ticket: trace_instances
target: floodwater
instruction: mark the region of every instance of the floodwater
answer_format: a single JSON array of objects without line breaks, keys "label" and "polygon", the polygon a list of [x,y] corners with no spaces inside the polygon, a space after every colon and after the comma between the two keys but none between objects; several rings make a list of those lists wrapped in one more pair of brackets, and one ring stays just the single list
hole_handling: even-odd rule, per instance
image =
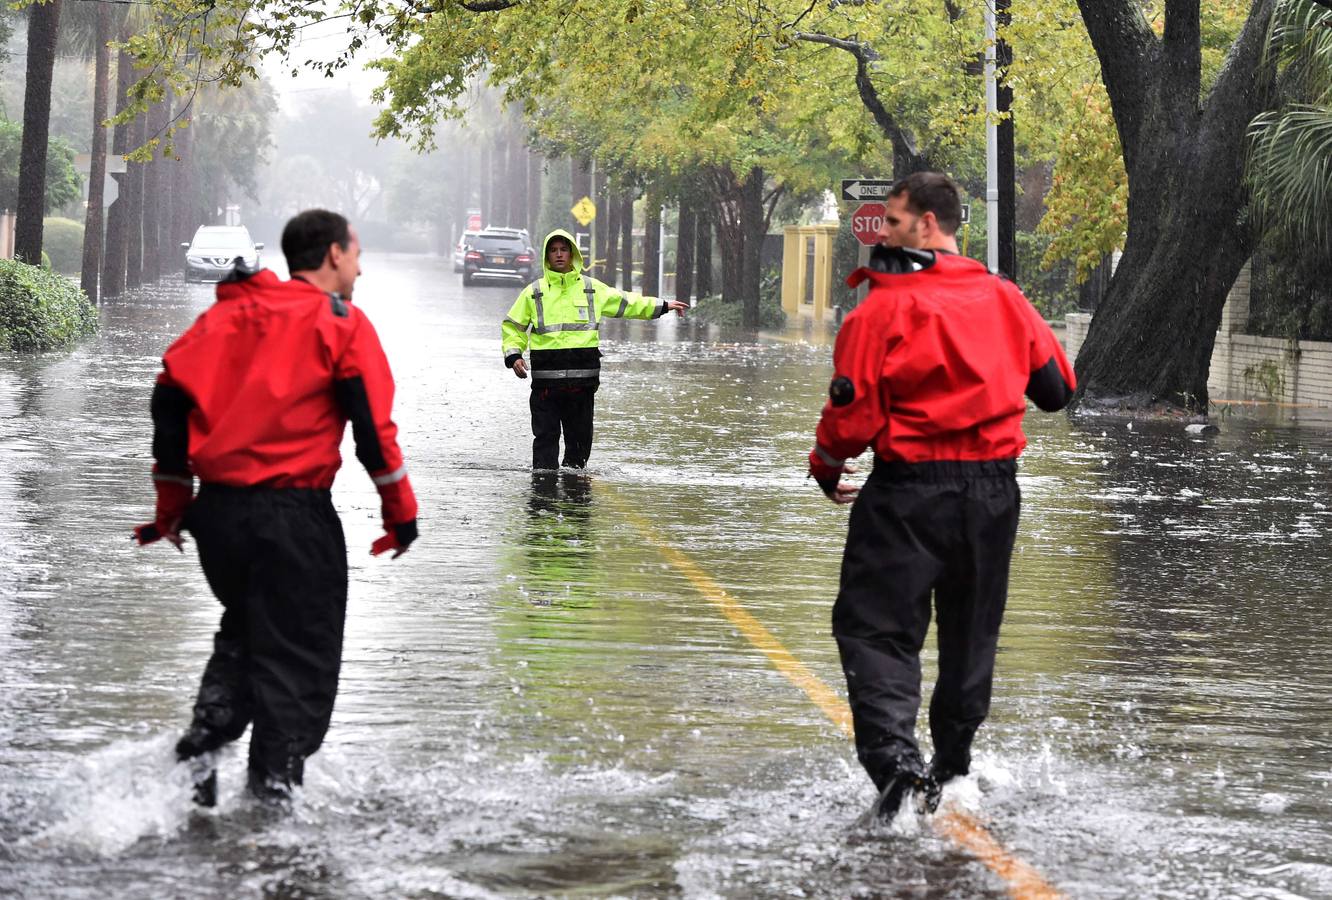
[{"label": "floodwater", "polygon": [[[293,810],[275,814],[244,799],[244,742],[223,757],[220,808],[196,813],[172,757],[219,615],[192,553],[131,546],[129,529],[151,515],[148,399],[162,349],[211,300],[208,286],[162,285],[107,304],[100,336],[71,353],[0,357],[0,894],[52,898],[169,897],[1003,897],[1011,890],[998,874],[910,813],[886,828],[856,825],[874,796],[845,735],[713,602],[724,590],[818,679],[843,694],[829,622],[847,516],[802,475],[831,363],[825,341],[721,334],[684,322],[610,323],[590,474],[532,481],[526,385],[501,366],[497,325],[516,291],[508,286],[463,289],[444,261],[367,254],[357,298],[378,327],[400,383],[395,415],[421,505],[421,540],[397,562],[367,555],[378,530],[376,494],[351,454],[335,490],[353,561],[343,679],[333,726]],[[1005,849],[1070,897],[1332,897],[1332,605],[1332,434],[1322,428],[1230,419],[1210,438],[1168,427],[1031,414],[1021,478],[1024,506],[991,719],[978,736],[975,772],[945,798],[983,823]]]}]

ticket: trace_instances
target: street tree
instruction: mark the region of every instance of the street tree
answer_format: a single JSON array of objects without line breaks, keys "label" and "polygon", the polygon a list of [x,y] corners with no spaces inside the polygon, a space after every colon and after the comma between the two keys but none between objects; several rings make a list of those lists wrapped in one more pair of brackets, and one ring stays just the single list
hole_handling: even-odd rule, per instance
[{"label": "street tree", "polygon": [[1209,87],[1204,80],[1202,19],[1199,0],[1165,0],[1159,34],[1137,0],[1079,0],[1079,8],[1101,65],[1127,175],[1127,226],[1123,257],[1093,320],[1077,362],[1080,397],[1138,409],[1182,408],[1200,414],[1208,410],[1207,374],[1226,295],[1255,244],[1256,231],[1245,218],[1249,200],[1243,175],[1248,124],[1273,103],[1275,63],[1264,51],[1275,0],[1254,0]]},{"label": "street tree", "polygon": [[62,0],[47,0],[28,6],[27,62],[14,251],[16,259],[35,265],[40,263],[45,203],[45,185],[52,81]]}]

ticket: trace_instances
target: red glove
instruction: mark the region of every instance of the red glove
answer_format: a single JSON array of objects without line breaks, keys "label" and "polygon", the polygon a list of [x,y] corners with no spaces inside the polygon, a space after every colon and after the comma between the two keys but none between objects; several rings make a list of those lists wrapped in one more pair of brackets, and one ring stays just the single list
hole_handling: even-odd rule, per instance
[{"label": "red glove", "polygon": [[179,535],[180,524],[193,498],[193,476],[174,476],[154,473],[154,484],[157,496],[155,521],[134,528],[133,537],[141,546],[150,544],[164,538],[183,552],[183,538]]},{"label": "red glove", "polygon": [[399,479],[383,484],[376,484],[381,500],[381,513],[386,530],[391,530],[394,524],[412,521],[417,517],[417,502],[409,478],[404,471]]},{"label": "red glove", "polygon": [[406,522],[386,527],[386,534],[375,541],[372,545],[371,554],[377,556],[389,550],[395,551],[391,558],[395,559],[405,553],[409,546],[418,536],[416,519]]}]

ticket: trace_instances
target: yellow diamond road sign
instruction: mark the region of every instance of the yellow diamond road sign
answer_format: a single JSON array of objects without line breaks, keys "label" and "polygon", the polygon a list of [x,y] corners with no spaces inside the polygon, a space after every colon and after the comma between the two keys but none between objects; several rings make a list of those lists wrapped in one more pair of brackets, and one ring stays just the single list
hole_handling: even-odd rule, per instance
[{"label": "yellow diamond road sign", "polygon": [[589,197],[585,196],[573,205],[571,211],[574,217],[581,225],[585,226],[595,219],[596,211],[596,206]]}]

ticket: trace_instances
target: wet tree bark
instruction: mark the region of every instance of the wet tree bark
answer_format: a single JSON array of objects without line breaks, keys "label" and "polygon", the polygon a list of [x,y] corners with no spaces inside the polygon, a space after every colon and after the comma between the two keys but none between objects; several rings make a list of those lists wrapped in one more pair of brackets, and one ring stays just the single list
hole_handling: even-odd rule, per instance
[{"label": "wet tree bark", "polygon": [[487,175],[491,185],[491,204],[486,213],[485,226],[508,227],[508,202],[509,186],[506,182],[507,178],[507,149],[506,128],[502,127],[492,137],[490,142],[491,150]]},{"label": "wet tree bark", "polygon": [[1093,320],[1076,365],[1079,382],[1078,399],[1128,409],[1182,408],[1200,414],[1208,410],[1207,374],[1226,295],[1255,244],[1256,236],[1241,219],[1247,202],[1243,174],[1246,125],[1268,103],[1274,78],[1273,64],[1263,59],[1264,36],[1273,11],[1273,0],[1256,0],[1209,94],[1199,101],[1201,74],[1199,0],[1166,0],[1164,32],[1159,39],[1133,0],[1078,0],[1100,62],[1122,145],[1129,182],[1128,236],[1121,261]]},{"label": "wet tree bark", "polygon": [[660,294],[660,271],[659,266],[661,219],[660,199],[655,190],[649,189],[646,194],[644,228],[642,294],[655,297]]},{"label": "wet tree bark", "polygon": [[605,190],[603,214],[606,218],[606,234],[604,242],[602,278],[610,287],[615,287],[619,269],[619,247],[620,227],[619,223],[620,207],[616,181],[608,180]]},{"label": "wet tree bark", "polygon": [[713,207],[716,225],[718,244],[721,257],[721,298],[724,303],[739,302],[741,295],[741,268],[743,256],[744,233],[741,225],[739,204],[736,198],[737,191],[733,176],[729,172],[716,176],[719,200]]},{"label": "wet tree bark", "polygon": [[110,54],[108,43],[111,37],[112,11],[109,4],[99,4],[96,11],[93,118],[93,129],[90,153],[90,167],[81,270],[81,286],[92,302],[99,303],[99,283],[104,237],[104,205],[107,152],[107,129],[103,123],[107,116],[109,86]]},{"label": "wet tree bark", "polygon": [[510,188],[510,200],[507,218],[512,227],[523,228],[527,217],[528,199],[527,159],[528,154],[525,136],[523,132],[521,119],[515,111],[510,119],[508,157],[508,180]]},{"label": "wet tree bark", "polygon": [[590,197],[592,193],[592,173],[590,160],[585,157],[573,157],[571,161],[571,195],[569,203],[563,213],[572,224],[575,231],[579,227],[570,210],[584,197]]},{"label": "wet tree bark", "polygon": [[176,150],[179,160],[173,167],[171,226],[169,244],[170,251],[176,263],[172,271],[184,271],[184,252],[179,245],[192,239],[194,226],[198,223],[198,206],[194,188],[194,134],[191,120],[186,114],[182,119],[183,128],[176,134]]},{"label": "wet tree bark", "polygon": [[740,289],[743,306],[743,325],[750,328],[758,328],[760,320],[761,251],[767,223],[764,213],[763,191],[767,173],[761,168],[754,166],[747,175],[741,187],[741,200],[740,205],[743,236],[742,249]]},{"label": "wet tree bark", "polygon": [[[143,227],[145,164],[131,161],[127,166],[127,174],[122,183],[128,183],[127,197],[128,201],[127,209],[128,223],[126,249],[126,286],[133,289],[143,283]],[[142,146],[146,139],[147,129],[147,117],[141,114],[134,119],[130,130],[129,147],[134,148]]]},{"label": "wet tree bark", "polygon": [[[173,148],[172,155],[161,154],[155,164],[158,168],[158,257],[159,277],[177,272],[182,268],[183,255],[174,241],[175,173],[180,164],[176,158],[177,148]],[[175,108],[177,101],[169,85],[163,104],[163,138],[176,113]]]},{"label": "wet tree bark", "polygon": [[675,269],[675,298],[686,303],[690,303],[694,282],[693,275],[696,234],[696,219],[693,205],[688,199],[682,198],[679,203]]},{"label": "wet tree bark", "polygon": [[527,174],[528,183],[527,196],[526,225],[535,247],[539,250],[539,243],[543,236],[536,234],[539,223],[542,195],[542,175],[544,167],[544,159],[541,154],[529,148],[527,155]]},{"label": "wet tree bark", "polygon": [[625,290],[633,290],[633,273],[634,251],[633,228],[633,206],[636,192],[631,185],[626,185],[620,199],[621,206],[619,215],[620,235],[621,288]]},{"label": "wet tree bark", "polygon": [[[142,209],[142,265],[141,278],[144,283],[156,282],[161,276],[160,241],[161,203],[161,192],[164,163],[160,146],[154,150],[153,159],[144,166],[144,189]],[[152,104],[148,113],[148,131],[150,138],[163,136],[169,115],[167,101]]]},{"label": "wet tree bark", "polygon": [[712,235],[713,209],[708,203],[700,203],[695,207],[696,219],[695,281],[694,288],[696,296],[701,299],[713,295],[713,274]]},{"label": "wet tree bark", "polygon": [[15,258],[32,265],[40,265],[44,226],[47,164],[51,94],[56,44],[62,0],[49,0],[29,7],[25,93],[20,154],[19,183],[15,232]]},{"label": "wet tree bark", "polygon": [[[129,174],[117,175],[117,199],[108,210],[102,281],[101,285],[103,296],[117,296],[125,290],[127,248],[129,225]],[[123,49],[118,52],[117,62],[116,113],[122,112],[126,104],[128,90],[133,81],[132,61],[128,53]],[[112,153],[119,157],[127,152],[131,126],[125,123],[115,125],[112,137]],[[122,27],[119,37],[122,42],[129,39],[128,28]]]},{"label": "wet tree bark", "polygon": [[595,261],[595,276],[605,281],[608,268],[607,253],[610,242],[610,197],[607,174],[603,167],[599,167],[595,175],[592,197],[596,208],[596,216],[591,225],[594,235],[593,246]]},{"label": "wet tree bark", "polygon": [[478,181],[480,185],[480,204],[483,228],[494,223],[495,209],[493,203],[494,193],[492,160],[493,154],[493,141],[486,140],[482,142],[482,153],[479,162]]}]

